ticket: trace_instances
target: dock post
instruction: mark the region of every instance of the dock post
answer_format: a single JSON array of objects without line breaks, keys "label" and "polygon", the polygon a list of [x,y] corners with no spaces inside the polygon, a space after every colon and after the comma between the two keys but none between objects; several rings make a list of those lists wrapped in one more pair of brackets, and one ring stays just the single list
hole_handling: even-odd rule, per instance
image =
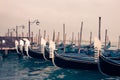
[{"label": "dock post", "polygon": [[5,49],[5,53],[4,51],[3,57],[7,57],[8,53],[8,49]]},{"label": "dock post", "polygon": [[9,34],[10,30],[8,28],[8,36],[9,38]]}]

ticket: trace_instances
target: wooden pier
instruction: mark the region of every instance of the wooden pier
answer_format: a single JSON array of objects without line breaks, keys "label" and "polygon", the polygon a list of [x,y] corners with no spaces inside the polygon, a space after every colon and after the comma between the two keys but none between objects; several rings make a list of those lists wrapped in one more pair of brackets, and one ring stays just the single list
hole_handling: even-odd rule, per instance
[{"label": "wooden pier", "polygon": [[4,36],[0,36],[0,50],[14,50],[15,48],[15,40],[17,40],[20,41],[18,40],[25,38],[29,38],[27,37],[14,37]]}]

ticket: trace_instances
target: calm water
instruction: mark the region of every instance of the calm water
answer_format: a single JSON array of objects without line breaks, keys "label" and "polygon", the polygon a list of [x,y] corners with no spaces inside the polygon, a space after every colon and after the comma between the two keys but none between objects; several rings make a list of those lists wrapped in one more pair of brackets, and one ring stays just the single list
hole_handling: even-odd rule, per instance
[{"label": "calm water", "polygon": [[9,54],[8,57],[4,58],[3,58],[0,53],[0,80],[120,80],[120,78],[116,77],[118,78],[107,76],[105,76],[100,73],[97,71],[80,70],[67,69],[57,68],[59,67],[54,67],[51,62],[46,61],[42,60],[39,60],[31,58],[23,57],[25,58],[18,58],[18,57],[15,53],[13,54]]}]

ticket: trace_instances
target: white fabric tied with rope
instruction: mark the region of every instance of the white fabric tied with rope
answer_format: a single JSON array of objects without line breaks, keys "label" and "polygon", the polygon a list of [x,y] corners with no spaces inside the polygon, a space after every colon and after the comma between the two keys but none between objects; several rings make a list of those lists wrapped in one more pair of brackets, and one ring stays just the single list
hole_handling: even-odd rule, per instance
[{"label": "white fabric tied with rope", "polygon": [[102,45],[101,41],[97,38],[95,36],[94,43],[94,48],[97,52],[94,53],[94,57],[96,62],[98,61],[98,59],[102,46]]},{"label": "white fabric tied with rope", "polygon": [[55,45],[55,41],[54,43],[51,39],[49,42],[50,55],[49,56],[50,58],[54,58],[54,50],[56,49]]},{"label": "white fabric tied with rope", "polygon": [[15,42],[15,48],[18,54],[18,47],[19,43],[16,39]]},{"label": "white fabric tied with rope", "polygon": [[49,42],[49,46],[50,52],[49,58],[52,58],[52,62],[55,67],[57,67],[54,61],[54,50],[56,50],[56,48],[55,41],[54,43],[51,39]]},{"label": "white fabric tied with rope", "polygon": [[19,43],[20,47],[20,51],[24,52],[23,51],[23,48],[24,44],[23,40],[20,40]]},{"label": "white fabric tied with rope", "polygon": [[43,38],[41,38],[41,48],[40,48],[42,53],[44,53],[44,48],[46,45],[46,40]]},{"label": "white fabric tied with rope", "polygon": [[30,41],[28,39],[24,38],[23,40],[25,41],[24,47],[27,55],[29,58],[28,49],[29,51]]},{"label": "white fabric tied with rope", "polygon": [[94,48],[97,48],[97,50],[101,50],[102,46],[101,41],[97,38],[95,36],[94,44]]}]

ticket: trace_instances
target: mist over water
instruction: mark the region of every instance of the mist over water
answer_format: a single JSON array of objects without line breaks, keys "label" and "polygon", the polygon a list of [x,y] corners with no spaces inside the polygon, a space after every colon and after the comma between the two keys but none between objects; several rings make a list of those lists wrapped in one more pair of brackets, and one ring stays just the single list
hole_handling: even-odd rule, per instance
[{"label": "mist over water", "polygon": [[38,59],[28,58],[27,57],[19,58],[16,53],[10,53],[12,54],[7,54],[9,55],[5,58],[2,57],[2,54],[0,54],[0,80],[120,80],[120,78],[116,77],[106,76],[102,75],[99,71],[80,70],[68,69],[64,69],[57,67],[53,66],[52,62],[42,60]]}]

